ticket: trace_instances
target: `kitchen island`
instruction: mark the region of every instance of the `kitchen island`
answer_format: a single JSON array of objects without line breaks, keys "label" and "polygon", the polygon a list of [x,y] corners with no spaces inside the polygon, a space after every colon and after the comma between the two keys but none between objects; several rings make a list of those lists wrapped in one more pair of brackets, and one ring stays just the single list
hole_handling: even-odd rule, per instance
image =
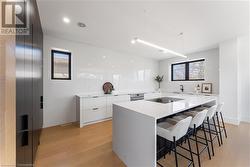
[{"label": "kitchen island", "polygon": [[211,106],[217,103],[217,96],[190,95],[178,94],[162,94],[162,97],[169,99],[174,99],[164,103],[160,100],[142,100],[130,102],[117,103],[113,104],[113,150],[124,163],[129,167],[156,167],[157,161],[157,154],[156,156],[157,148],[157,123],[160,119],[169,117],[181,112],[184,112],[195,107],[203,105],[209,105]]}]

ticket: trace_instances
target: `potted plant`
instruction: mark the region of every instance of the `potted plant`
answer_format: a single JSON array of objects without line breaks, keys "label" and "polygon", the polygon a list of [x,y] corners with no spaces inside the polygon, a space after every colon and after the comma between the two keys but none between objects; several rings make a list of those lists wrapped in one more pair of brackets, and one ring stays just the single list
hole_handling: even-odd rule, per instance
[{"label": "potted plant", "polygon": [[159,86],[159,90],[160,88],[160,84],[163,80],[163,76],[164,78],[163,74],[162,76],[158,75],[155,77],[155,81],[157,81]]}]

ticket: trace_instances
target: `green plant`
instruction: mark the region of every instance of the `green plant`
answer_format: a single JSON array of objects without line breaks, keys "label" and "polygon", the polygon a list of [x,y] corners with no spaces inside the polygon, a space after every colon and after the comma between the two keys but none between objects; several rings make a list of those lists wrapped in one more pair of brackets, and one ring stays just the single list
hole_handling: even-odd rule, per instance
[{"label": "green plant", "polygon": [[159,85],[159,89],[160,88],[160,84],[163,80],[163,76],[164,78],[163,74],[162,76],[157,75],[155,78],[155,81],[157,81]]}]

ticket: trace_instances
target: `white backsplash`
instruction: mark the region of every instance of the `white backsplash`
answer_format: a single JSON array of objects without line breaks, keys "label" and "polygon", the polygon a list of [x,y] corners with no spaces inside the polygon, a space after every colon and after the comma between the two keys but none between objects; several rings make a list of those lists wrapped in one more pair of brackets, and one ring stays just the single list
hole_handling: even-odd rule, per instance
[{"label": "white backsplash", "polygon": [[[106,81],[111,82],[114,86],[116,92],[130,92],[149,91],[153,91],[157,89],[157,84],[154,80],[154,77],[159,73],[159,61],[121,53],[80,43],[73,42],[59,39],[53,37],[45,36],[44,39],[44,110],[44,127],[56,125],[75,121],[75,102],[74,96],[77,94],[102,93],[102,86]],[[72,53],[72,80],[51,80],[51,58],[50,56],[51,48],[58,48],[68,50]]]},{"label": "white backsplash", "polygon": [[[180,92],[180,85],[184,85],[184,92],[195,92],[195,87],[199,84],[201,87],[201,83],[212,83],[212,90],[214,94],[219,94],[219,50],[217,47],[216,49],[212,49],[187,55],[189,57],[186,59],[177,57],[161,61],[160,62],[160,74],[164,76],[164,80],[161,84],[162,90],[166,92]],[[181,62],[200,59],[204,59],[203,58],[205,59],[205,81],[171,81],[171,64]]]}]

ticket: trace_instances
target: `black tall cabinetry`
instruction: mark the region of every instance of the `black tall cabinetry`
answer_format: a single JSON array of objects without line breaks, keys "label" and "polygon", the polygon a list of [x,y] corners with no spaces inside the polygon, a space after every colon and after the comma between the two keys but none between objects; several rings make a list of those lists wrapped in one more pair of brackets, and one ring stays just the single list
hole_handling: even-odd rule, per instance
[{"label": "black tall cabinetry", "polygon": [[29,35],[17,35],[16,38],[16,132],[16,156],[17,166],[32,166],[34,162],[37,149],[39,143],[40,133],[42,128],[43,120],[43,53],[43,34],[40,21],[37,5],[35,0],[27,0],[26,5],[29,9],[28,15],[30,31]]}]

